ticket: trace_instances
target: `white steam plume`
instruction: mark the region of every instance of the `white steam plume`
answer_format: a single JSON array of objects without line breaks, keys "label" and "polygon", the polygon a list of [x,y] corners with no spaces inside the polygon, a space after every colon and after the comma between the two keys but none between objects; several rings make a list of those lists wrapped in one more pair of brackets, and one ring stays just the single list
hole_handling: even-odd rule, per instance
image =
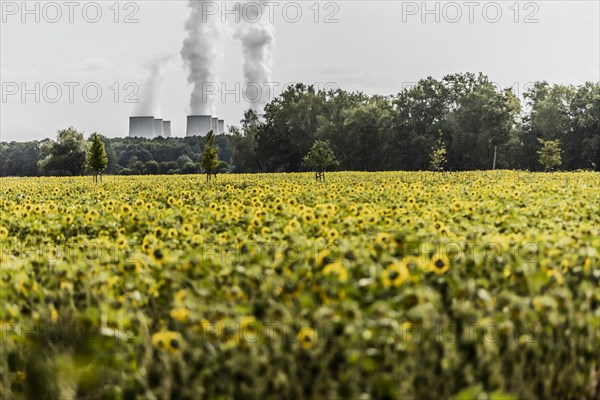
[{"label": "white steam plume", "polygon": [[160,104],[161,96],[161,92],[164,85],[164,76],[168,69],[172,64],[173,58],[173,54],[164,53],[157,56],[146,64],[149,71],[149,76],[140,89],[140,98],[134,110],[134,116],[158,116],[162,114]]},{"label": "white steam plume", "polygon": [[220,20],[218,13],[209,12],[214,6],[214,2],[205,0],[190,0],[188,4],[190,11],[185,27],[187,34],[180,53],[188,72],[188,83],[193,85],[190,103],[190,114],[203,114],[212,115],[216,114],[214,97],[205,95],[207,85],[219,85],[218,78],[218,68],[223,57],[221,38],[222,40],[223,25]]},{"label": "white steam plume", "polygon": [[[236,37],[241,41],[243,51],[244,61],[243,68],[245,81],[247,89],[246,97],[251,100],[250,107],[260,114],[263,110],[264,106],[268,103],[270,95],[268,91],[269,86],[264,84],[271,82],[271,72],[273,60],[273,54],[275,46],[275,31],[273,26],[269,19],[269,14],[265,9],[264,4],[249,0],[244,8],[241,25],[236,33]],[[260,87],[263,92],[257,92],[256,87]],[[255,6],[260,4],[260,9]],[[254,6],[248,6],[251,2]]]}]

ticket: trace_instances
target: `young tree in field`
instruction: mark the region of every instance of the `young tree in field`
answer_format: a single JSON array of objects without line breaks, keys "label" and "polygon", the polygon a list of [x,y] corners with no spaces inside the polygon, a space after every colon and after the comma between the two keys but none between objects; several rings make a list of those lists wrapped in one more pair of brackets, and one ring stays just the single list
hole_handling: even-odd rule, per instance
[{"label": "young tree in field", "polygon": [[303,159],[304,165],[315,171],[315,175],[316,181],[325,180],[325,172],[328,167],[339,165],[339,163],[328,141],[316,140],[309,152]]},{"label": "young tree in field", "polygon": [[433,147],[430,162],[431,168],[435,171],[443,171],[443,168],[447,161],[446,158],[446,149],[443,141],[441,135],[440,131],[440,136]]},{"label": "young tree in field", "polygon": [[106,153],[104,144],[97,133],[94,133],[91,137],[91,146],[88,152],[87,158],[88,164],[89,169],[94,172],[94,182],[98,184],[98,176],[100,176],[100,181],[102,181],[102,173],[106,168],[108,163],[108,159]]},{"label": "young tree in field", "polygon": [[203,169],[206,174],[207,182],[212,178],[212,174],[216,176],[216,170],[219,164],[217,149],[214,143],[215,139],[214,131],[210,130],[206,137],[206,144],[203,152],[201,158],[201,165]]},{"label": "young tree in field", "polygon": [[544,166],[545,171],[550,171],[555,169],[559,167],[562,163],[561,159],[561,155],[560,140],[547,140],[537,139],[543,147],[537,151],[539,163]]}]

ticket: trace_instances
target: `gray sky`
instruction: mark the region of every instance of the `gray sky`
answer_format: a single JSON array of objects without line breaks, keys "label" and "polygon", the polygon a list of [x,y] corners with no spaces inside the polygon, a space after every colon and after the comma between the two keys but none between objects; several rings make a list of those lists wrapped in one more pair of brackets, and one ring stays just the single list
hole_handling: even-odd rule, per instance
[{"label": "gray sky", "polygon": [[[519,95],[528,83],[537,80],[575,84],[600,80],[600,1],[527,1],[470,2],[428,2],[426,14],[421,2],[371,1],[294,2],[280,1],[273,4],[276,41],[271,79],[280,85],[275,94],[287,83],[298,81],[386,95],[398,93],[402,87],[430,75],[437,78],[456,72],[483,72],[502,87],[512,86]],[[96,131],[110,137],[127,135],[129,118],[136,104],[127,102],[127,97],[140,98],[149,71],[148,62],[166,54],[174,56],[172,64],[165,73],[160,105],[163,118],[172,120],[173,136],[184,136],[191,91],[179,52],[186,34],[184,24],[188,12],[187,1],[120,1],[118,16],[113,1],[75,2],[71,9],[60,0],[47,7],[47,2],[26,2],[32,14],[25,14],[21,1],[3,1],[0,35],[2,97],[0,133],[2,141],[21,141],[54,137],[57,130],[71,125],[88,134]],[[223,53],[219,84],[234,92],[236,85],[244,86],[241,45],[233,36],[236,26],[233,15],[226,15],[224,40],[220,46]],[[220,97],[216,103],[219,117],[237,126],[248,103],[230,93],[223,102]],[[297,22],[293,22],[298,7],[303,11]],[[123,23],[127,16],[139,22]],[[102,94],[96,97],[96,88],[101,88]],[[24,99],[22,89],[30,90]],[[103,14],[96,19],[97,8]],[[142,91],[133,95],[136,86]],[[223,2],[217,4],[221,14]],[[323,22],[329,16],[331,23]]]}]

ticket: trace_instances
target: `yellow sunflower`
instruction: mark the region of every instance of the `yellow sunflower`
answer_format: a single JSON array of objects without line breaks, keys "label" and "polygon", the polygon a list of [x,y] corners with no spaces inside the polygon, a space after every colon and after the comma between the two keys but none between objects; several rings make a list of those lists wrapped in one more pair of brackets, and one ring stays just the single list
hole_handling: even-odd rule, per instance
[{"label": "yellow sunflower", "polygon": [[302,327],[299,331],[297,335],[297,339],[298,341],[304,349],[311,349],[316,344],[318,340],[318,336],[317,332],[309,327]]},{"label": "yellow sunflower", "polygon": [[398,261],[391,264],[385,268],[381,274],[381,280],[384,287],[398,287],[411,279],[411,275],[408,269],[406,262],[402,261]]},{"label": "yellow sunflower", "polygon": [[151,339],[152,346],[161,350],[165,350],[172,353],[176,353],[180,351],[184,343],[182,336],[179,332],[169,331],[155,333]]},{"label": "yellow sunflower", "polygon": [[440,257],[437,257],[432,260],[431,265],[431,270],[437,274],[444,274],[448,271],[449,267],[449,265],[448,261]]},{"label": "yellow sunflower", "polygon": [[323,269],[323,275],[327,276],[328,275],[332,274],[337,276],[338,281],[343,283],[348,280],[348,272],[340,260],[331,263],[326,265]]}]

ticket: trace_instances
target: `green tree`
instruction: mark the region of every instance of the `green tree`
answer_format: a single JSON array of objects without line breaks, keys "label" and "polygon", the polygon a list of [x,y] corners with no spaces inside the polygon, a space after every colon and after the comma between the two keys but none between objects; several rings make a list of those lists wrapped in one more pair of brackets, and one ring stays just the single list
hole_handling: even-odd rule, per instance
[{"label": "green tree", "polygon": [[174,161],[167,161],[159,163],[159,173],[162,174],[172,174],[175,172],[169,172],[172,171],[178,171],[178,164]]},{"label": "green tree", "polygon": [[438,135],[440,135],[435,144],[432,150],[430,161],[431,168],[435,171],[443,171],[443,168],[447,162],[446,157],[446,148],[443,140],[441,130]]},{"label": "green tree", "polygon": [[444,78],[448,97],[447,102],[448,111],[444,117],[443,130],[445,135],[444,139],[448,145],[447,152],[448,166],[454,169],[471,170],[492,168],[495,147],[499,147],[508,142],[515,125],[515,121],[521,110],[519,100],[511,90],[501,90],[492,84],[485,75],[464,74],[466,75],[450,75]]},{"label": "green tree", "polygon": [[150,174],[154,175],[157,174],[159,171],[159,164],[154,160],[150,160],[152,161],[147,161],[144,165],[145,169],[149,175]]},{"label": "green tree", "polygon": [[120,167],[118,163],[117,155],[112,145],[112,141],[114,140],[98,133],[99,138],[104,144],[106,155],[108,160],[106,169],[105,169],[104,173],[109,174],[117,174]]},{"label": "green tree", "polygon": [[315,177],[317,181],[325,179],[325,172],[328,167],[340,165],[328,141],[316,140],[307,155],[302,159],[305,166],[315,171]]},{"label": "green tree", "polygon": [[569,138],[560,142],[565,144],[569,143],[569,146],[563,146],[563,158],[573,160],[569,163],[564,159],[561,168],[575,169],[592,168],[600,172],[600,82],[586,82],[585,84],[578,86],[570,104],[571,128]]},{"label": "green tree", "polygon": [[[377,139],[381,139],[379,133],[381,129],[378,118],[371,119],[376,128],[366,127],[371,132],[364,132],[365,124],[361,124],[357,121],[358,115],[364,108],[368,106],[371,98],[360,92],[349,93],[341,89],[331,90],[324,94],[326,102],[316,119],[316,128],[313,139],[325,140],[329,141],[340,163],[340,167],[345,170],[362,169],[376,166],[369,163],[370,159],[365,160],[363,149],[359,141],[373,133],[372,144],[378,149],[378,143],[373,143]],[[378,115],[385,111],[386,107],[377,108]],[[308,143],[312,144],[312,140]]]},{"label": "green tree", "polygon": [[582,167],[580,154],[582,147],[583,139],[573,127],[572,108],[572,102],[576,92],[575,88],[568,85],[553,84],[544,81],[536,82],[525,91],[524,96],[529,113],[524,117],[523,136],[523,159],[526,167],[533,170],[539,168],[539,159],[535,154],[539,147],[539,139],[548,140],[559,140],[565,148],[561,150],[561,164],[570,169]]},{"label": "green tree", "polygon": [[547,172],[554,169],[560,167],[561,163],[561,155],[560,140],[548,140],[538,139],[542,147],[537,153],[539,162]]},{"label": "green tree", "polygon": [[0,176],[38,176],[38,163],[41,159],[41,143],[36,141],[22,143],[16,142],[7,143],[3,142],[0,143]]},{"label": "green tree", "polygon": [[180,169],[185,165],[188,163],[193,163],[193,160],[187,155],[181,155],[176,161]]},{"label": "green tree", "polygon": [[91,137],[91,145],[89,149],[87,157],[88,165],[89,169],[94,172],[94,182],[97,184],[98,180],[99,175],[102,182],[102,173],[106,168],[108,163],[108,159],[106,154],[104,142],[102,141],[97,133],[94,133]]},{"label": "green tree", "polygon": [[207,181],[209,181],[213,175],[216,175],[216,170],[219,165],[218,151],[214,143],[215,139],[214,131],[210,130],[206,136],[206,143],[201,159],[201,165],[203,169],[206,174]]},{"label": "green tree", "polygon": [[260,171],[260,164],[256,154],[256,140],[258,133],[261,124],[255,111],[249,109],[244,114],[244,118],[240,121],[242,125],[241,129],[234,127],[230,127],[229,131],[230,133],[229,138],[233,152],[232,156],[235,167],[235,172],[250,173]]},{"label": "green tree", "polygon": [[195,174],[199,171],[198,170],[197,164],[196,164],[192,162],[188,162],[182,166],[180,170],[182,174]]},{"label": "green tree", "polygon": [[41,150],[44,157],[39,163],[39,167],[42,172],[47,175],[82,175],[86,168],[87,143],[84,137],[83,133],[78,132],[72,127],[58,132],[56,141],[47,141],[42,145]]},{"label": "green tree", "polygon": [[389,131],[389,121],[391,118],[391,103],[386,99],[375,96],[367,100],[362,103],[342,111],[343,123],[343,130],[351,145],[344,153],[352,160],[351,164],[356,169],[368,171],[382,170],[389,166],[384,163],[389,159],[386,156],[386,138],[385,133]]},{"label": "green tree", "polygon": [[392,130],[392,144],[393,158],[397,161],[393,168],[405,170],[420,170],[427,169],[430,164],[430,152],[438,132],[445,120],[445,116],[448,112],[447,101],[447,88],[438,80],[429,77],[419,81],[415,86],[406,88],[398,95],[394,101],[395,110],[394,115],[394,122]]},{"label": "green tree", "polygon": [[261,125],[256,138],[256,153],[263,170],[273,172],[295,172],[301,169],[303,156],[308,152],[315,138],[315,133],[318,127],[317,117],[325,111],[327,99],[324,91],[299,83],[294,86],[290,86],[270,103],[265,106],[265,123]]}]

